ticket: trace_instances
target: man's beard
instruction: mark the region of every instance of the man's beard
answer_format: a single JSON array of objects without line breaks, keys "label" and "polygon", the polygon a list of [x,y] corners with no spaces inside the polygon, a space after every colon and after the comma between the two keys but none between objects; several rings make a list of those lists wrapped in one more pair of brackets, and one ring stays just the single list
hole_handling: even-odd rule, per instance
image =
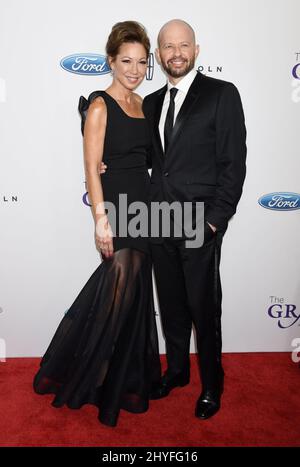
[{"label": "man's beard", "polygon": [[[162,66],[166,73],[171,76],[171,77],[176,78],[182,77],[186,75],[194,68],[195,62],[195,58],[192,58],[189,63],[186,59],[182,59],[182,57],[177,57],[184,61],[188,65],[183,69],[174,69],[170,67],[173,66],[166,63],[162,62]],[[172,59],[167,62],[169,62],[174,59]]]}]

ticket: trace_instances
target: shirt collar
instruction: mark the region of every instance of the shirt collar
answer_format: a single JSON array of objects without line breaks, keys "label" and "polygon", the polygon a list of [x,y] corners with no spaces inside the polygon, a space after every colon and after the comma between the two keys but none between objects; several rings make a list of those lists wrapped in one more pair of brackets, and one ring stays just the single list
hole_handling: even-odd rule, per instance
[{"label": "shirt collar", "polygon": [[197,71],[194,69],[192,69],[189,73],[182,78],[176,85],[174,85],[168,80],[167,84],[168,86],[168,92],[171,88],[175,87],[180,91],[184,92],[186,95],[194,79],[197,74]]}]

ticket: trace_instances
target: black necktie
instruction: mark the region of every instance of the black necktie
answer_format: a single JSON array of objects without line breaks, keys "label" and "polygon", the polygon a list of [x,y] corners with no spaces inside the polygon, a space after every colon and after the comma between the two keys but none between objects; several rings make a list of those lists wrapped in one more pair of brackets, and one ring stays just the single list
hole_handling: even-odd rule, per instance
[{"label": "black necktie", "polygon": [[166,117],[164,128],[164,142],[165,154],[166,154],[172,134],[174,119],[175,102],[174,100],[178,90],[178,89],[174,87],[170,89],[170,101],[169,106]]}]

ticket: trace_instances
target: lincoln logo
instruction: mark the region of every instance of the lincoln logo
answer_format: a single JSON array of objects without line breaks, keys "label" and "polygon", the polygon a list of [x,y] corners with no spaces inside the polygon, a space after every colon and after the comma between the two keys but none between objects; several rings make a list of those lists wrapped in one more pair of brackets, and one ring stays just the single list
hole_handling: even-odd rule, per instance
[{"label": "lincoln logo", "polygon": [[153,79],[154,67],[154,60],[153,53],[150,53],[149,55],[147,69],[146,76],[146,80],[151,80]]}]

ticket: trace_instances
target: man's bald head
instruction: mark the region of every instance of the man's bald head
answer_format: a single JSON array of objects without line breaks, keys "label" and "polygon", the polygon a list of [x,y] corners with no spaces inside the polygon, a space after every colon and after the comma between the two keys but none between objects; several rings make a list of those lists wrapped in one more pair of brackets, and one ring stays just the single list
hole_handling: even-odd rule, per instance
[{"label": "man's bald head", "polygon": [[173,19],[162,26],[162,27],[158,35],[158,47],[155,52],[157,60],[174,84],[193,69],[195,65],[195,61],[199,53],[199,47],[196,43],[195,38],[195,33],[192,27],[185,21],[178,19]]},{"label": "man's bald head", "polygon": [[176,32],[177,34],[181,32],[187,36],[185,37],[190,37],[191,41],[195,44],[196,42],[196,38],[195,33],[193,29],[188,23],[183,20],[179,19],[173,19],[164,24],[161,28],[159,32],[157,40],[159,48],[161,44],[163,39],[164,38],[173,33]]}]

